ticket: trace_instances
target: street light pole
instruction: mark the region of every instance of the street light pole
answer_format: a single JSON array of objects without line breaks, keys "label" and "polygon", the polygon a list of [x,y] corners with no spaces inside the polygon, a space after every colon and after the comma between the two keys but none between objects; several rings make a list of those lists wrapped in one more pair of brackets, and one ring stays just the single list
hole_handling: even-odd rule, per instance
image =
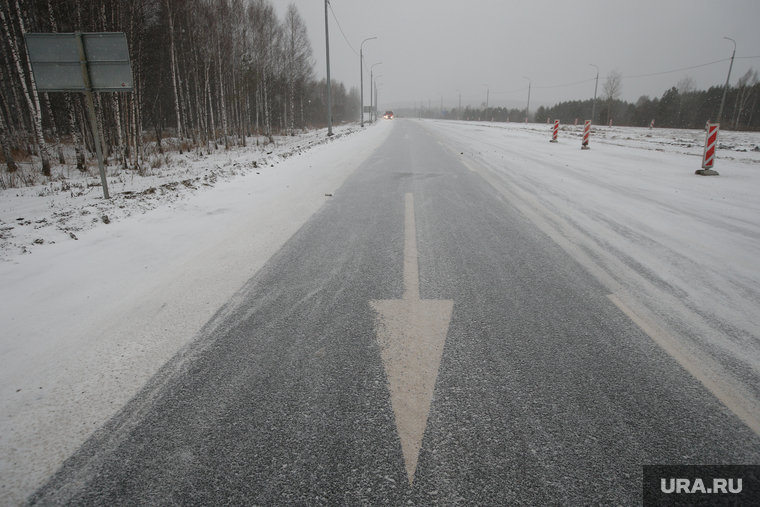
[{"label": "street light pole", "polygon": [[530,118],[529,117],[529,110],[530,94],[532,82],[531,82],[530,78],[526,77],[524,77],[524,79],[528,79],[529,83],[528,96],[526,110],[526,119]]},{"label": "street light pole", "polygon": [[382,62],[377,62],[371,66],[370,90],[370,105],[369,122],[372,123],[372,115],[373,107],[372,109],[373,91],[373,72],[374,66],[382,64]]},{"label": "street light pole", "polygon": [[328,136],[333,136],[332,127],[332,104],[331,89],[330,66],[329,40],[328,21],[328,4],[329,0],[325,0],[325,23],[326,45],[326,68],[327,90],[327,108]]},{"label": "street light pole", "polygon": [[722,114],[727,93],[729,84],[730,76],[735,55],[736,49],[736,43],[733,39],[726,37],[723,38],[729,40],[734,43],[734,50],[731,58],[731,62],[724,91],[717,119],[717,123],[721,123]]},{"label": "street light pole", "polygon": [[461,120],[461,92],[458,88],[454,90],[459,92],[458,114],[458,120]]},{"label": "street light pole", "polygon": [[594,65],[595,64],[590,64],[590,66],[594,66],[597,70],[595,89],[593,102],[592,109],[592,113],[591,122],[593,125],[594,121],[595,107],[597,91],[598,86],[599,70],[598,66]]},{"label": "street light pole", "polygon": [[378,86],[377,80],[381,77],[383,77],[383,75],[379,75],[375,77],[375,103],[374,116],[374,120],[377,121],[377,111],[378,107],[377,98],[377,84]]},{"label": "street light pole", "polygon": [[490,88],[485,84],[482,85],[487,87],[487,94],[486,107],[484,112],[484,116],[485,116],[484,120],[487,121],[488,112],[487,114],[488,108],[489,98],[490,92]]},{"label": "street light pole", "polygon": [[377,37],[371,37],[373,38],[368,38],[363,41],[360,46],[360,87],[361,103],[360,110],[361,119],[360,123],[362,128],[364,125],[363,98],[363,48],[362,50],[363,43],[369,40],[377,39]]}]

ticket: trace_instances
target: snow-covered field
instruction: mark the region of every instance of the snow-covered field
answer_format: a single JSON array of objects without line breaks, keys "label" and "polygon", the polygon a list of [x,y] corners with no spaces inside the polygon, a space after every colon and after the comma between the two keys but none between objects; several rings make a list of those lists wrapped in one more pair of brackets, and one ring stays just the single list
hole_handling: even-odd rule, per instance
[{"label": "snow-covered field", "polygon": [[[340,127],[329,141],[323,131],[276,139],[276,143],[201,154],[197,151],[165,156],[155,174],[144,177],[116,171],[109,176],[111,201],[103,201],[97,177],[0,191],[0,505],[20,503],[99,427],[133,396],[158,369],[192,339],[195,334],[329,197],[387,136],[396,120],[361,130],[356,126]],[[735,379],[744,400],[760,400],[760,329],[756,317],[760,304],[760,133],[720,133],[716,177],[695,176],[703,149],[704,131],[595,127],[589,151],[580,151],[581,126],[561,128],[559,143],[549,143],[549,125],[420,121],[421,125],[511,197],[510,201],[580,262],[630,308],[664,334],[681,337],[681,346],[716,358],[708,370]]]}]

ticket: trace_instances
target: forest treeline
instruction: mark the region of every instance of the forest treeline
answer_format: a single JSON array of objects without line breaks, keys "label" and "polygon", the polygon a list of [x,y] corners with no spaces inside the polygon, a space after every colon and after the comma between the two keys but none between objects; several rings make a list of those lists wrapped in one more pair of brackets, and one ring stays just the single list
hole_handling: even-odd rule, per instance
[{"label": "forest treeline", "polygon": [[[326,80],[315,79],[313,55],[305,25],[294,3],[289,5],[283,19],[279,19],[271,0],[0,0],[0,28],[2,32],[0,99],[0,144],[7,174],[15,173],[18,160],[34,161],[44,175],[50,176],[51,162],[66,163],[63,144],[73,144],[77,167],[84,172],[95,151],[83,93],[36,93],[23,39],[23,33],[86,32],[125,32],[129,46],[134,85],[131,93],[94,93],[98,124],[102,135],[105,155],[117,158],[124,168],[139,169],[144,162],[144,148],[149,143],[161,150],[161,139],[168,136],[179,139],[181,149],[246,143],[246,136],[287,134],[303,128],[326,124]],[[333,123],[359,119],[359,90],[332,81]]]},{"label": "forest treeline", "polygon": [[[646,127],[654,120],[657,127],[674,128],[704,128],[707,121],[716,122],[725,86],[717,86],[701,91],[695,89],[693,79],[687,76],[663,94],[662,98],[642,96],[634,104],[618,99],[622,91],[622,75],[613,71],[603,85],[595,106],[593,99],[562,102],[550,107],[541,106],[531,113],[530,121],[542,123],[559,119],[564,124],[574,123],[577,118],[579,125],[594,114],[594,123],[607,125],[611,120],[614,125]],[[756,70],[751,69],[729,87],[720,124],[722,130],[760,130],[760,78]],[[470,120],[484,120],[522,122],[526,117],[526,109],[491,107],[472,108],[468,106],[459,111],[455,108],[444,112],[424,108],[413,113],[425,117]]]}]

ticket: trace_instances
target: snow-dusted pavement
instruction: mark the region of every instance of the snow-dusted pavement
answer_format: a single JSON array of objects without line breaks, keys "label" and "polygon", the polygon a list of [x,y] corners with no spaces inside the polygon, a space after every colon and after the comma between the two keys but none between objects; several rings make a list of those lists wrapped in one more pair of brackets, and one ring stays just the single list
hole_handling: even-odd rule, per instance
[{"label": "snow-dusted pavement", "polygon": [[[13,227],[0,264],[0,320],[2,327],[0,346],[0,505],[20,503],[96,430],[138,391],[143,384],[192,337],[327,199],[388,134],[386,129],[339,128],[328,143],[322,130],[302,138],[278,138],[278,147],[254,148],[204,157],[172,155],[176,166],[163,177],[110,186],[114,203],[103,204],[99,188],[74,200],[67,191],[47,196],[40,188],[4,191],[0,197],[0,228]],[[215,186],[192,190],[180,181],[204,177],[213,172],[220,173]],[[118,193],[130,190],[137,194],[169,182],[179,192],[152,192],[134,199]],[[53,224],[61,215],[76,217],[61,224],[35,229],[39,222]],[[98,217],[109,215],[108,225]]]},{"label": "snow-dusted pavement", "polygon": [[593,127],[589,151],[580,150],[582,127],[562,126],[558,143],[550,143],[549,125],[428,123],[429,128],[510,200],[519,209],[605,285],[614,299],[664,348],[760,434],[760,325],[756,319],[760,306],[760,133],[720,133],[716,178],[694,175],[700,167],[705,135],[704,131],[615,127]]},{"label": "snow-dusted pavement", "polygon": [[[345,179],[383,143],[393,125],[387,121],[370,128],[338,130],[340,138],[324,143],[324,132],[283,140],[276,148],[237,150],[200,158],[197,153],[173,155],[163,178],[114,176],[111,204],[98,199],[98,189],[63,188],[59,185],[1,192],[0,309],[0,504],[19,504],[98,428],[121,408],[165,362],[191,341],[197,332],[341,185]],[[642,327],[717,395],[750,426],[760,412],[760,328],[754,316],[760,307],[760,147],[760,134],[723,133],[716,167],[720,177],[698,177],[704,132],[600,127],[594,131],[590,151],[580,151],[580,127],[563,128],[558,144],[550,144],[548,126],[422,121],[422,126],[490,183],[512,204],[600,281]]]}]

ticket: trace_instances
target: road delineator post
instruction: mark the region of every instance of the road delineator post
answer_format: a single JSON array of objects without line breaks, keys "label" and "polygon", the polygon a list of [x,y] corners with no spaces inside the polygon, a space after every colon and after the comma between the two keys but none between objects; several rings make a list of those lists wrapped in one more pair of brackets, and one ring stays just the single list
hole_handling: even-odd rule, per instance
[{"label": "road delineator post", "polygon": [[554,143],[558,142],[558,140],[559,120],[555,120],[554,125],[552,131],[552,139],[549,141]]},{"label": "road delineator post", "polygon": [[591,121],[592,120],[585,120],[583,137],[582,142],[582,148],[580,149],[586,150],[590,149],[589,144]]},{"label": "road delineator post", "polygon": [[719,124],[707,124],[707,130],[704,153],[703,156],[702,169],[696,171],[695,174],[699,175],[708,176],[719,175],[719,173],[713,169],[714,165],[717,139],[719,128]]}]

